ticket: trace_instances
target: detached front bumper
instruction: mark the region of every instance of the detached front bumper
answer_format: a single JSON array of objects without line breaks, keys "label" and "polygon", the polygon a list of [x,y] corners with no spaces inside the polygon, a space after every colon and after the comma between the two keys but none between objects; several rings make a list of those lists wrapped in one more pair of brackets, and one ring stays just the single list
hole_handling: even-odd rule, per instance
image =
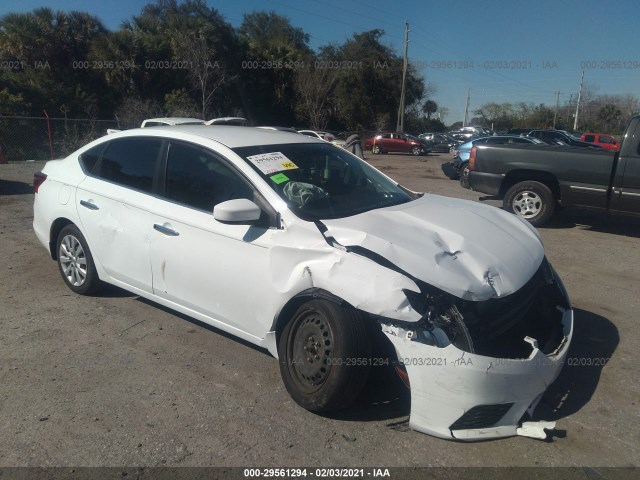
[{"label": "detached front bumper", "polygon": [[526,341],[532,345],[532,352],[527,359],[494,358],[465,352],[452,344],[442,347],[430,345],[415,340],[412,332],[401,328],[383,325],[383,331],[393,345],[400,360],[407,370],[411,388],[410,426],[415,430],[442,438],[469,441],[512,436],[520,434],[528,436],[524,431],[519,431],[520,421],[527,410],[531,413],[548,387],[558,376],[564,364],[573,333],[573,310],[556,307],[562,311],[563,338],[556,350],[547,355],[539,349],[535,340],[527,337]]}]

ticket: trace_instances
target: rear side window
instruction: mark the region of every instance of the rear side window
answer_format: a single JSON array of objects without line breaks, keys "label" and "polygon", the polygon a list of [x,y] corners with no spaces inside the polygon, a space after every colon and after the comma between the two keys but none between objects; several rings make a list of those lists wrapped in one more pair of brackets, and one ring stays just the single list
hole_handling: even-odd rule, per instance
[{"label": "rear side window", "polygon": [[145,192],[152,192],[153,180],[162,145],[162,140],[154,138],[131,138],[116,140],[110,142],[100,162],[98,176],[102,179]]},{"label": "rear side window", "polygon": [[595,141],[595,135],[585,135],[584,141],[586,142],[590,142],[591,143]]},{"label": "rear side window", "polygon": [[103,143],[92,148],[80,155],[79,160],[82,167],[84,171],[88,174],[95,173],[94,170],[98,161],[105,149],[107,144]]}]

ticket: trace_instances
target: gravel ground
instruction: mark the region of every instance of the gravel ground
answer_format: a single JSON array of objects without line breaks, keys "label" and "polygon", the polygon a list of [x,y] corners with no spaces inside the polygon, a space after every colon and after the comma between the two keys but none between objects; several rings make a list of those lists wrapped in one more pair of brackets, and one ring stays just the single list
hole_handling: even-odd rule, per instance
[{"label": "gravel ground", "polygon": [[[558,430],[550,442],[513,438],[468,444],[442,440],[409,430],[406,425],[410,406],[406,394],[383,374],[373,378],[357,405],[338,415],[320,416],[305,411],[292,401],[281,383],[277,361],[263,351],[114,287],[89,298],[76,295],[65,287],[55,264],[33,235],[31,178],[42,162],[0,165],[0,271],[0,467],[23,466],[355,466],[492,466],[546,466],[637,467],[640,462],[640,389],[638,380],[640,288],[640,220],[564,209],[549,226],[541,229],[549,258],[564,280],[575,309],[575,334],[567,365],[538,406],[536,419],[558,420]],[[445,178],[439,167],[449,154],[423,156],[383,155],[367,159],[401,183],[416,190],[477,201],[482,197]],[[496,200],[481,200],[497,206]]]}]

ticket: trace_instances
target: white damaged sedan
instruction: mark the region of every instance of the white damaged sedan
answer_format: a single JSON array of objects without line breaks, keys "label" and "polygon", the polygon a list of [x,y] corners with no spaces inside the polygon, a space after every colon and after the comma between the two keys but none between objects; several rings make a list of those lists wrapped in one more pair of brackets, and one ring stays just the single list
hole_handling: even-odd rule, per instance
[{"label": "white damaged sedan", "polygon": [[63,160],[50,161],[35,177],[34,231],[58,265],[65,283],[78,294],[89,294],[106,281],[265,348],[279,360],[284,385],[295,401],[308,410],[322,413],[349,405],[363,388],[374,359],[381,357],[371,345],[387,344],[397,370],[411,389],[410,425],[413,429],[443,438],[469,440],[521,435],[544,438],[548,423],[520,422],[531,412],[563,366],[573,331],[573,313],[563,283],[545,258],[540,236],[528,223],[499,209],[472,202],[411,192],[355,156],[323,141],[291,133],[243,127],[192,125],[123,131],[94,141]]}]

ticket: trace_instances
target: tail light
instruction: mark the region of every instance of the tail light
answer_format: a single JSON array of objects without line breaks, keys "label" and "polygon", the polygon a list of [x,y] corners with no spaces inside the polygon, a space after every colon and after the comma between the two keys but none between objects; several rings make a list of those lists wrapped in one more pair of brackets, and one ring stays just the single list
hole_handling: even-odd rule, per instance
[{"label": "tail light", "polygon": [[47,178],[47,175],[41,172],[35,172],[33,178],[33,183],[34,193],[38,193],[39,188]]},{"label": "tail light", "polygon": [[475,164],[477,147],[474,146],[471,150],[470,153],[468,166],[470,171],[471,171],[475,170]]},{"label": "tail light", "polygon": [[408,374],[406,370],[406,368],[402,363],[398,362],[393,362],[393,365],[396,372],[404,384],[409,390],[410,388],[410,383]]}]

